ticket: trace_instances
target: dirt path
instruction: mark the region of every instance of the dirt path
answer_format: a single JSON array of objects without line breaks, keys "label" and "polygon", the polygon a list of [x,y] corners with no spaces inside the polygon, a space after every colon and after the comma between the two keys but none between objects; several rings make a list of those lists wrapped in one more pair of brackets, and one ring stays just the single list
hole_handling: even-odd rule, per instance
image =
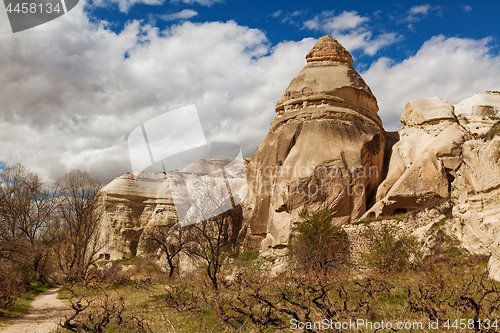
[{"label": "dirt path", "polygon": [[36,297],[31,304],[28,314],[18,319],[14,320],[13,324],[5,328],[0,330],[1,333],[48,333],[55,329],[60,319],[63,319],[65,314],[71,311],[69,304],[57,299],[57,295],[61,287],[47,290]]}]

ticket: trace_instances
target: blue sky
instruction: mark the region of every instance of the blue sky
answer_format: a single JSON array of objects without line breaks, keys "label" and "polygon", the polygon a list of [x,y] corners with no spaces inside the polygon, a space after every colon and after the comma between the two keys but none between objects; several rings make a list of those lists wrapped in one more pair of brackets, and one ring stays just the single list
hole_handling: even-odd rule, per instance
[{"label": "blue sky", "polygon": [[245,157],[249,157],[266,134],[275,115],[274,106],[290,81],[305,64],[305,56],[320,36],[329,34],[338,39],[354,56],[355,66],[377,97],[381,117],[388,131],[400,129],[399,119],[406,103],[415,98],[436,96],[455,104],[477,92],[500,89],[500,45],[498,23],[500,8],[498,1],[387,2],[357,1],[343,2],[321,1],[141,0],[81,0],[73,10],[49,23],[12,35],[4,8],[0,10],[0,140],[0,161],[8,164],[21,163],[38,172],[48,181],[53,181],[74,167],[87,170],[105,182],[131,169],[127,143],[128,135],[141,124],[168,111],[192,104],[196,104],[206,140],[232,142],[240,146]]}]

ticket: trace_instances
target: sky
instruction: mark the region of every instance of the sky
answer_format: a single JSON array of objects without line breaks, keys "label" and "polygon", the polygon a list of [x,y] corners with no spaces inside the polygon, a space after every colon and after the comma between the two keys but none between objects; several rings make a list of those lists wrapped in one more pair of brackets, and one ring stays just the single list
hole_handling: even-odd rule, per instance
[{"label": "sky", "polygon": [[[352,54],[355,67],[376,96],[385,130],[394,131],[401,127],[399,120],[406,104],[412,99],[437,96],[453,104],[482,91],[500,90],[500,45],[498,24],[500,5],[498,1],[395,2],[391,1],[308,1],[166,0],[81,0],[72,10],[57,19],[28,30],[12,33],[4,6],[0,10],[0,167],[20,163],[38,173],[49,183],[75,168],[87,171],[105,183],[126,172],[135,171],[129,155],[130,138],[160,122],[164,113],[194,105],[197,111],[203,138],[209,142],[226,142],[239,145],[244,157],[250,157],[266,134],[275,115],[275,105],[292,79],[306,65],[305,56],[320,36],[331,34]],[[185,130],[191,122],[179,117],[164,128],[166,133],[185,133],[200,141],[200,126],[193,131]]]}]

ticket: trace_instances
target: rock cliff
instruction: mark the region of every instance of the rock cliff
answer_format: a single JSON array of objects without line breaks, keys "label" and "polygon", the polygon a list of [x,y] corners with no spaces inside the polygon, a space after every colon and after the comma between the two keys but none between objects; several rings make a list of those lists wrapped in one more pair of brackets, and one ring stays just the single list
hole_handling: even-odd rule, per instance
[{"label": "rock cliff", "polygon": [[353,67],[351,55],[332,36],[323,36],[306,56],[307,64],[292,81],[275,107],[277,116],[271,124],[269,133],[260,144],[250,161],[247,176],[249,194],[245,202],[245,219],[249,225],[248,246],[265,250],[277,250],[285,248],[288,244],[292,222],[298,221],[298,213],[305,208],[313,210],[327,209],[334,215],[336,224],[343,224],[357,219],[363,215],[380,182],[386,140],[381,121],[377,114],[378,110],[377,102],[371,91]]},{"label": "rock cliff", "polygon": [[[222,204],[238,204],[246,195],[246,186],[244,160],[218,158],[220,159],[202,160],[196,161],[180,171],[172,171],[164,173],[140,173],[134,174],[128,173],[118,177],[101,189],[101,199],[105,206],[105,212],[102,223],[102,239],[106,240],[106,246],[100,252],[109,259],[120,259],[140,255],[145,253],[141,237],[145,229],[160,226],[170,227],[182,220],[186,221],[191,211],[202,198],[198,198],[200,191],[191,190],[209,183],[213,187],[221,186],[225,188],[227,183],[231,190],[230,194]],[[224,174],[220,172],[224,166]]]},{"label": "rock cliff", "polygon": [[491,255],[489,263],[490,275],[500,281],[500,136],[497,136],[500,117],[500,92],[487,92],[478,94],[453,106],[438,98],[429,98],[412,100],[407,104],[401,118],[402,128],[398,133],[399,141],[392,146],[389,162],[387,176],[378,188],[374,205],[364,214],[363,218],[382,218],[410,210],[426,208],[438,201],[449,198],[453,207],[453,217],[448,224],[448,231],[458,237],[464,247],[474,254]]}]

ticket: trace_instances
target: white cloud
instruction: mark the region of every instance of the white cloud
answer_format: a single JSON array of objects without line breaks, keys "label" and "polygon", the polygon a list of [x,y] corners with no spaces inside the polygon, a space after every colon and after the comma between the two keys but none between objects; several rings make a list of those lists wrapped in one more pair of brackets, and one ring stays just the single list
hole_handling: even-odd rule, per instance
[{"label": "white cloud", "polygon": [[417,5],[412,7],[408,12],[411,15],[427,15],[429,11],[430,11],[432,7],[430,5],[426,4],[424,5]]},{"label": "white cloud", "polygon": [[428,16],[431,12],[435,12],[440,16],[442,15],[441,10],[442,10],[440,6],[432,6],[428,4],[421,5],[416,5],[412,7],[407,11],[405,16],[400,20],[400,23],[404,22],[408,24],[408,29],[414,30],[414,26],[413,24],[419,21]]},{"label": "white cloud", "polygon": [[281,16],[283,12],[282,10],[278,10],[272,14],[270,15],[274,18],[277,18]]},{"label": "white cloud", "polygon": [[166,21],[177,20],[182,20],[191,18],[198,15],[199,14],[195,11],[190,9],[184,9],[184,10],[174,13],[157,16],[161,19]]},{"label": "white cloud", "polygon": [[461,8],[463,12],[468,13],[470,13],[472,11],[472,7],[468,5],[460,5],[460,9]]},{"label": "white cloud", "polygon": [[40,173],[46,179],[54,180],[73,168],[87,169],[105,182],[130,170],[126,136],[140,124],[167,111],[190,104],[196,103],[207,140],[232,142],[240,145],[245,155],[250,156],[267,132],[274,115],[275,104],[291,80],[305,64],[305,56],[316,40],[306,39],[300,42],[287,42],[271,47],[262,31],[240,26],[233,21],[198,24],[187,22],[173,26],[164,32],[136,21],[130,22],[121,33],[114,33],[103,24],[98,25],[88,20],[82,6],[77,6],[69,14],[29,31],[12,34],[1,34],[0,40],[0,141],[4,149],[0,151],[0,161],[10,164],[20,162]]},{"label": "white cloud", "polygon": [[158,5],[162,5],[166,0],[93,0],[93,5],[97,6],[98,7],[107,7],[114,4],[118,5],[118,7],[121,12],[128,13],[129,9],[135,5],[136,4]]},{"label": "white cloud", "polygon": [[380,109],[379,113],[384,122],[384,126],[389,130],[396,130],[400,128],[399,120],[407,102],[415,98],[420,98],[437,96],[454,104],[479,92],[490,90],[500,90],[500,54],[491,54],[490,46],[491,40],[487,38],[479,40],[455,38],[446,38],[440,35],[432,38],[425,43],[416,54],[397,64],[387,58],[381,58],[371,65],[369,69],[361,74],[377,98]]},{"label": "white cloud", "polygon": [[178,3],[180,2],[191,5],[196,4],[197,4],[208,7],[212,6],[214,4],[218,3],[222,3],[225,1],[221,0],[172,0],[169,2],[174,3]]},{"label": "white cloud", "polygon": [[403,38],[395,33],[389,32],[385,32],[375,36],[368,25],[369,17],[360,15],[355,11],[345,11],[338,15],[331,11],[325,11],[311,19],[303,22],[304,28],[319,31],[330,34],[337,39],[347,49],[351,52],[356,50],[360,50],[369,55],[375,55],[381,48],[394,43]]}]

